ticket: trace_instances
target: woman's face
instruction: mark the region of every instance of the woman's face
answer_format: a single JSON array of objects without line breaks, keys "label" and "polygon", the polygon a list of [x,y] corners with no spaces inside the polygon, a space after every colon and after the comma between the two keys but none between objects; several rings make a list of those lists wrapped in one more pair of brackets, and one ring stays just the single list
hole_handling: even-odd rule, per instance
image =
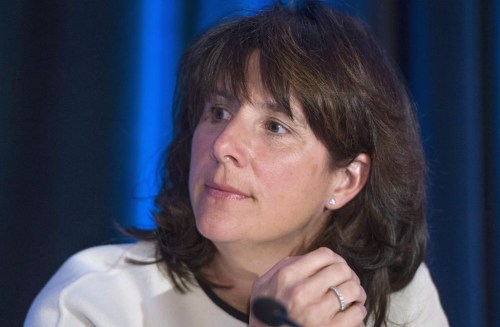
[{"label": "woman's face", "polygon": [[198,231],[216,244],[231,242],[247,243],[251,245],[266,244],[287,245],[292,249],[307,242],[324,226],[328,215],[325,206],[330,197],[334,178],[327,149],[315,136],[309,127],[299,104],[291,99],[293,119],[283,112],[279,111],[261,83],[257,56],[252,55],[248,67],[248,88],[251,101],[241,103],[232,95],[221,91],[208,100],[193,136],[189,183],[189,191]]}]

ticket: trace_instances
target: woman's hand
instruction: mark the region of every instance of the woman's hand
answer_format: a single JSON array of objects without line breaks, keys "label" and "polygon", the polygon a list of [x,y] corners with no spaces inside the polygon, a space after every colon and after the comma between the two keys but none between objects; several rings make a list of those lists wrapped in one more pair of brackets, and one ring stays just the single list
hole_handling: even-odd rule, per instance
[{"label": "woman's hand", "polygon": [[[367,314],[364,305],[366,298],[366,293],[360,284],[360,280],[343,258],[327,248],[320,248],[302,256],[288,257],[280,261],[267,272],[255,281],[252,289],[251,304],[257,297],[271,297],[282,303],[287,310],[289,318],[303,327],[324,326],[364,326],[363,320]],[[250,327],[265,326],[251,314],[250,319]],[[336,287],[346,306],[345,310],[340,312],[341,304],[339,296],[330,288]]]}]

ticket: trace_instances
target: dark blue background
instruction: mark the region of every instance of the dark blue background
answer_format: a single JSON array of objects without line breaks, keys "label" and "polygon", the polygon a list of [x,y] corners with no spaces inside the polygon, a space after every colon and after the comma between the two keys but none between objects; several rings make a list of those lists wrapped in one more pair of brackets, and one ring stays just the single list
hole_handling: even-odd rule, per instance
[{"label": "dark blue background", "polygon": [[[154,166],[170,134],[169,110],[176,64],[182,50],[195,34],[219,18],[240,8],[251,9],[269,1],[253,1],[67,0],[63,1],[12,0],[0,2],[0,304],[0,322],[20,326],[32,299],[48,279],[69,255],[88,246],[125,240],[117,230],[117,224],[148,224],[148,210],[154,190]],[[380,1],[330,1],[339,9],[362,18],[369,23],[403,71],[417,104],[430,171],[428,217],[431,237],[427,260],[452,326],[495,326],[500,319],[500,208],[500,82],[500,4],[493,0],[436,0]]]}]

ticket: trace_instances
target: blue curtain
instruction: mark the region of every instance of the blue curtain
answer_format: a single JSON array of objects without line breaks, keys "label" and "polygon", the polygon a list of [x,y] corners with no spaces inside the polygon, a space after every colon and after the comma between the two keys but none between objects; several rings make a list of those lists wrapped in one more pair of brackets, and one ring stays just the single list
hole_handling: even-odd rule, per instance
[{"label": "blue curtain", "polygon": [[[171,135],[170,105],[177,62],[184,48],[195,36],[222,17],[254,10],[273,1],[175,0],[48,1],[36,0],[11,0],[0,3],[0,221],[0,302],[9,304],[0,307],[0,318],[12,325],[20,325],[31,301],[41,287],[69,255],[88,246],[124,240],[115,225],[152,226],[149,214],[156,189],[157,162]],[[494,0],[404,1],[339,0],[329,2],[338,9],[366,20],[401,67],[417,105],[429,167],[429,210],[430,244],[427,259],[452,326],[495,326],[500,318],[500,129],[500,3]]]},{"label": "blue curtain", "polygon": [[499,138],[499,89],[498,78],[499,57],[498,1],[452,1],[412,1],[409,10],[408,57],[409,61],[408,78],[418,106],[423,128],[423,138],[430,168],[429,185],[430,196],[429,219],[431,238],[429,261],[446,309],[453,326],[492,326],[498,321],[500,304],[498,296],[500,289],[498,282],[500,257],[499,200],[499,177],[498,168],[500,149]]}]

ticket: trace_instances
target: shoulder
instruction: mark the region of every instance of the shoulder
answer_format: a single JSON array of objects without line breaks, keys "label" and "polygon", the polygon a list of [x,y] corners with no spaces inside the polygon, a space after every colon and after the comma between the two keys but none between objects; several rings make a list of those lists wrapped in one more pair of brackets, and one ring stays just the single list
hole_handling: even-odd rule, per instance
[{"label": "shoulder", "polygon": [[42,292],[54,288],[68,287],[76,282],[82,283],[87,279],[95,279],[104,278],[110,274],[117,275],[134,272],[139,273],[145,273],[149,269],[138,269],[141,268],[152,268],[156,265],[146,265],[134,264],[133,262],[155,263],[155,249],[153,244],[144,242],[139,243],[108,245],[93,247],[82,251],[75,254],[68,259],[55,274],[44,288]]},{"label": "shoulder", "polygon": [[70,275],[81,274],[87,272],[105,272],[114,269],[126,269],[132,267],[131,261],[146,262],[155,262],[155,248],[153,243],[139,242],[140,243],[121,244],[98,246],[87,249],[77,253],[69,258],[63,265],[58,273],[69,273]]},{"label": "shoulder", "polygon": [[[91,248],[80,252],[69,258],[56,273],[42,290],[33,303],[26,320],[27,326],[82,325],[99,322],[104,325],[111,315],[101,316],[112,305],[114,309],[121,305],[121,312],[126,312],[130,315],[134,315],[133,309],[145,296],[151,297],[172,287],[155,263],[155,249],[153,244],[142,242],[134,244],[108,245]],[[134,318],[129,316],[129,320]]]},{"label": "shoulder", "polygon": [[438,292],[433,282],[428,268],[423,262],[418,269],[412,281],[406,287],[399,291],[391,294],[389,311],[388,313],[389,323],[398,324],[403,324],[406,326],[448,326],[448,322],[440,301]]}]

